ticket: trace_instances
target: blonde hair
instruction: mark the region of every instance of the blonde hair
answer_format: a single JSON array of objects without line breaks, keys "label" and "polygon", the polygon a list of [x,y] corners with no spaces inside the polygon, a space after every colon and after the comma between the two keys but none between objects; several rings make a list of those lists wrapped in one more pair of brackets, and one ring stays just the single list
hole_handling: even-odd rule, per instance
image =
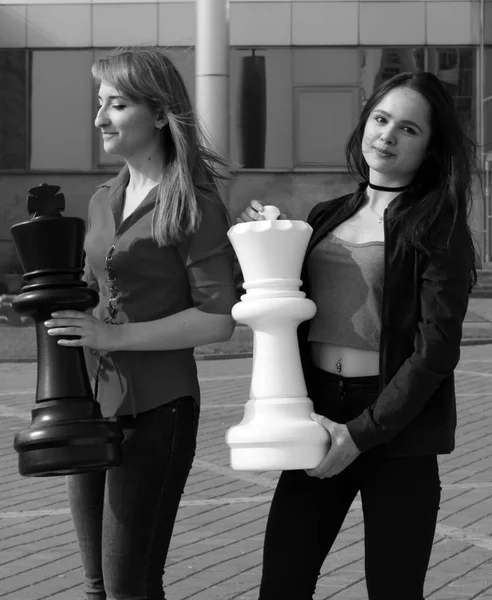
[{"label": "blonde hair", "polygon": [[224,179],[224,175],[219,168],[228,169],[227,161],[205,146],[205,137],[194,112],[187,89],[179,72],[171,60],[161,50],[119,48],[106,57],[96,60],[92,67],[93,78],[114,87],[135,102],[143,102],[166,118],[167,123],[162,130],[162,141],[165,159],[162,179],[159,185],[152,223],[152,236],[159,246],[178,243],[197,230],[201,217],[197,199],[198,194],[217,198],[216,178]]}]

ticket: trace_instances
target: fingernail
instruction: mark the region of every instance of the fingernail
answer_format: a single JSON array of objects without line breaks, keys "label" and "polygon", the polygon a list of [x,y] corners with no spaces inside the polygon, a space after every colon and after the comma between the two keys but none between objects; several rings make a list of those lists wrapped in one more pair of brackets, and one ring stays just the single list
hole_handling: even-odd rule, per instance
[{"label": "fingernail", "polygon": [[44,324],[46,327],[49,327],[53,325],[53,322],[51,321],[45,321]]},{"label": "fingernail", "polygon": [[53,317],[55,317],[59,316],[59,313],[58,312],[55,312],[51,313],[52,318]]}]

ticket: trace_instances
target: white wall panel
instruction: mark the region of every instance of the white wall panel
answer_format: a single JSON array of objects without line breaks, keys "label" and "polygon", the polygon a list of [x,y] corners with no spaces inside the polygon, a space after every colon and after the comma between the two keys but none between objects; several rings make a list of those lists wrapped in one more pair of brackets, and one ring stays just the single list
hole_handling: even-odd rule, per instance
[{"label": "white wall panel", "polygon": [[305,86],[295,87],[294,127],[295,145],[296,149],[294,166],[303,168],[316,167],[345,167],[345,147],[348,136],[356,125],[358,109],[358,89],[353,87],[317,86],[313,87]]},{"label": "white wall panel", "polygon": [[356,45],[358,40],[358,3],[347,0],[343,2],[313,2],[299,1],[293,2],[293,32],[292,36],[294,45]]},{"label": "white wall panel", "polygon": [[372,2],[368,1],[360,3],[360,45],[387,45],[396,44],[400,45],[425,43],[425,2],[421,1],[413,2],[391,2],[387,1],[379,2]]},{"label": "white wall panel", "polygon": [[427,14],[427,44],[431,45],[438,44],[450,44],[454,45],[479,44],[480,2],[444,2],[434,2],[426,4]]},{"label": "white wall panel", "polygon": [[293,53],[294,57],[294,85],[358,85],[360,76],[359,71],[359,54],[357,48],[295,48]]},{"label": "white wall panel", "polygon": [[159,25],[158,34],[158,43],[162,46],[191,46],[195,44],[195,4],[192,2],[184,3],[160,3],[158,21]]},{"label": "white wall panel", "polygon": [[29,47],[86,47],[91,46],[91,8],[90,4],[80,5],[39,5],[29,4],[27,8],[27,43]]},{"label": "white wall panel", "polygon": [[97,0],[89,0],[94,4],[145,4],[152,3],[152,0]]},{"label": "white wall panel", "polygon": [[92,109],[93,83],[90,69],[93,59],[92,50],[74,51],[39,51],[33,52],[32,72],[31,139],[32,150],[31,157],[31,168],[43,170],[89,170],[92,166],[92,136],[93,120]]},{"label": "white wall panel", "polygon": [[93,15],[93,46],[105,47],[139,45],[156,45],[158,37],[158,5],[154,3],[145,3],[139,4],[134,3],[130,4],[96,4],[92,7]]},{"label": "white wall panel", "polygon": [[79,4],[91,4],[93,0],[0,0],[0,5],[33,5],[37,6],[42,5]]},{"label": "white wall panel", "polygon": [[0,6],[0,47],[4,48],[13,47],[21,48],[26,46],[26,17],[27,11],[26,6]]},{"label": "white wall panel", "polygon": [[251,45],[263,45],[267,46],[282,45],[290,45],[292,24],[291,19],[291,4],[287,2],[256,2],[252,3],[236,2],[230,5],[230,42],[232,46]]}]

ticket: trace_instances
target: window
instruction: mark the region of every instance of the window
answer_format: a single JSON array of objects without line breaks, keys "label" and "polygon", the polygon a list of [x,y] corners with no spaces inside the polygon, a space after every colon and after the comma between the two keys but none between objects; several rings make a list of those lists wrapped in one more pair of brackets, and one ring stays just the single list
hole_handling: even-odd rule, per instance
[{"label": "window", "polygon": [[244,169],[321,169],[345,165],[343,149],[350,130],[355,124],[359,108],[358,77],[358,57],[356,48],[262,48],[253,47],[249,48],[231,48],[231,94],[231,155],[234,162]]},{"label": "window", "polygon": [[0,170],[24,170],[28,167],[29,155],[29,118],[28,103],[29,79],[29,55],[26,50],[8,49],[1,49],[0,54],[0,135]]},{"label": "window", "polygon": [[90,69],[93,58],[93,50],[49,50],[36,50],[32,52],[31,101],[31,146],[30,169],[38,171],[89,171],[92,166],[92,151],[91,144],[93,123],[91,117],[91,98],[92,80]]},{"label": "window", "polygon": [[[193,48],[187,48],[176,47],[174,48],[163,48],[161,49],[172,61],[180,73],[188,90],[190,97],[194,102],[195,78],[195,53]],[[94,125],[94,121],[98,110],[98,102],[97,95],[98,87],[93,85],[92,104],[92,109],[93,115],[91,123],[93,138],[94,158],[93,160],[95,168],[106,169],[111,168],[117,170],[125,163],[120,156],[105,153],[100,132]],[[113,51],[109,48],[94,51],[94,60],[107,56]]]},{"label": "window", "polygon": [[358,57],[356,48],[295,48],[293,52],[294,58],[294,112],[293,116],[294,146],[294,169],[345,169],[346,164],[344,151],[347,139],[356,124],[360,108],[358,77]]},{"label": "window", "polygon": [[414,48],[408,47],[390,47],[376,48],[361,48],[361,66],[360,77],[364,103],[381,83],[399,73],[425,70],[435,73],[454,100],[457,111],[465,131],[473,138],[476,134],[476,122],[474,106],[475,74],[475,49],[471,48],[423,47]]},{"label": "window", "polygon": [[484,115],[484,121],[483,128],[484,142],[485,146],[484,149],[487,153],[492,151],[492,47],[485,47],[485,59],[484,80],[485,87]]},{"label": "window", "polygon": [[231,156],[233,161],[241,167],[248,169],[283,169],[292,167],[292,52],[290,48],[231,48],[230,85],[231,98],[230,112]]},{"label": "window", "polygon": [[476,123],[474,102],[475,76],[475,50],[471,48],[427,48],[427,70],[431,71],[437,75],[454,100],[457,111],[464,129],[470,136],[475,137],[476,133]]},{"label": "window", "polygon": [[[394,75],[405,71],[428,70],[436,74],[453,97],[463,125],[471,137],[476,137],[476,47],[267,47],[234,48],[230,48],[230,153],[233,163],[244,169],[288,170],[297,169],[345,169],[344,146],[364,104],[377,86]],[[94,58],[110,53],[110,49],[0,49],[0,171],[68,171],[117,170],[122,163],[121,157],[106,155],[94,123],[97,107],[97,95],[90,71]],[[182,75],[193,100],[195,81],[195,57],[193,48],[161,48],[172,58]],[[492,101],[485,106],[487,123],[492,112]],[[487,80],[487,97],[492,95],[492,84]],[[490,148],[491,138],[486,128],[486,141]]]},{"label": "window", "polygon": [[400,73],[418,71],[425,69],[425,48],[392,47],[384,48],[376,48],[372,47],[361,49],[361,58],[360,83],[362,90],[362,105],[364,105],[376,89],[385,81]]}]

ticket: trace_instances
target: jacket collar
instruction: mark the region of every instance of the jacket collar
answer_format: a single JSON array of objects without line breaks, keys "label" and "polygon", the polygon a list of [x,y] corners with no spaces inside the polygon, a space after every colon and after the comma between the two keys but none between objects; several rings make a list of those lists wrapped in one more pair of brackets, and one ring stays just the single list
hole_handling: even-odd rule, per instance
[{"label": "jacket collar", "polygon": [[157,196],[157,186],[150,191],[131,215],[123,222],[122,217],[125,194],[124,193],[129,181],[130,177],[128,166],[126,164],[116,176],[96,187],[107,189],[109,197],[110,205],[114,220],[116,232],[120,234],[145,214],[154,208]]},{"label": "jacket collar", "polygon": [[108,192],[111,196],[115,195],[120,188],[127,185],[130,177],[129,172],[128,166],[126,164],[116,176],[97,186],[97,188],[107,188]]},{"label": "jacket collar", "polygon": [[[365,191],[367,186],[367,182],[359,183],[355,192],[329,201],[324,202],[321,208],[308,223],[314,228],[314,233],[309,242],[306,253],[306,257],[317,243],[340,224],[355,214],[361,207],[365,201]],[[392,218],[397,215],[402,205],[412,201],[415,196],[415,190],[411,189],[400,193],[390,203],[387,210],[388,227],[391,227]]]},{"label": "jacket collar", "polygon": [[313,227],[314,232],[309,242],[306,254],[306,258],[311,251],[327,234],[341,223],[351,217],[358,210],[365,199],[364,194],[366,184],[360,184],[355,192],[324,203],[320,211],[311,219],[309,224]]}]

